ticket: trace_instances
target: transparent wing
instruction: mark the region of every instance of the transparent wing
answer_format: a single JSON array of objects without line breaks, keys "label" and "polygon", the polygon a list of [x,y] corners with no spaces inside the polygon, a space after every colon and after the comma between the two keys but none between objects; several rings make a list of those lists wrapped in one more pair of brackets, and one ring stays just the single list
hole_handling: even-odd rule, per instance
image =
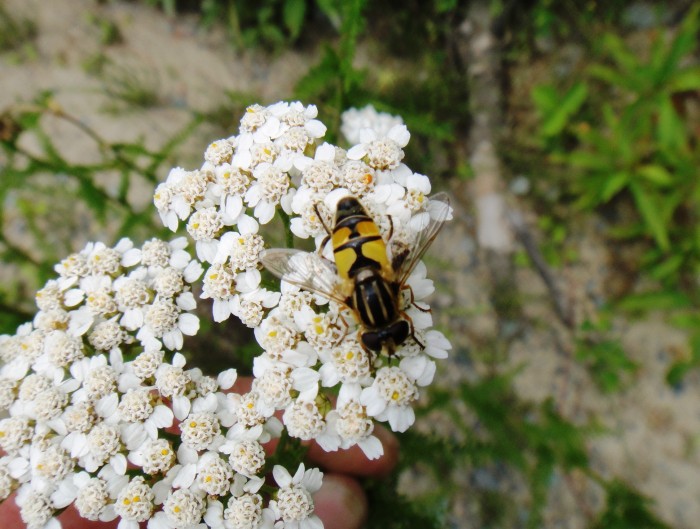
[{"label": "transparent wing", "polygon": [[276,248],[263,251],[261,255],[261,261],[268,270],[281,279],[309,291],[346,305],[347,296],[343,294],[343,285],[341,279],[337,274],[334,264],[316,254],[292,249]]},{"label": "transparent wing", "polygon": [[410,246],[398,247],[392,246],[393,263],[395,271],[395,280],[403,285],[411,273],[437,235],[447,219],[451,218],[452,212],[449,197],[446,193],[442,192],[429,197],[429,201],[426,211],[428,215],[423,225]]}]

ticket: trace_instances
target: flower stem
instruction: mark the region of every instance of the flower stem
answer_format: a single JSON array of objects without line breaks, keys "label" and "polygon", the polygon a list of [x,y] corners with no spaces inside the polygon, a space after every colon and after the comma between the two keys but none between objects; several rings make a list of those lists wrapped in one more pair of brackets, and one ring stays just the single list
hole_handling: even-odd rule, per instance
[{"label": "flower stem", "polygon": [[289,215],[280,208],[276,210],[282,220],[285,228],[285,241],[286,247],[290,248],[294,248],[294,236],[291,230],[291,224]]}]

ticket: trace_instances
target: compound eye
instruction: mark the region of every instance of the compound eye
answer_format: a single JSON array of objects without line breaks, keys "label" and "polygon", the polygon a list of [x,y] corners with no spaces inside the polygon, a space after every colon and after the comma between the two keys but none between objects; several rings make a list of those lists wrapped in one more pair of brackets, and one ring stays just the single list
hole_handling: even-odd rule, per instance
[{"label": "compound eye", "polygon": [[361,339],[364,346],[372,351],[376,352],[380,352],[382,348],[382,341],[379,336],[378,332],[366,332],[361,335]]},{"label": "compound eye", "polygon": [[401,345],[407,338],[410,332],[410,328],[408,322],[404,320],[399,320],[390,327],[390,333],[394,343],[397,346]]}]

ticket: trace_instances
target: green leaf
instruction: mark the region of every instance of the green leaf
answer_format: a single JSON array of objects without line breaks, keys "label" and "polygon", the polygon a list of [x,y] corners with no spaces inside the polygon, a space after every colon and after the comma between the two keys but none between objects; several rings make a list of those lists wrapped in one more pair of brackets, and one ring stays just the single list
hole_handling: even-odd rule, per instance
[{"label": "green leaf", "polygon": [[607,503],[604,510],[600,514],[595,522],[591,525],[591,529],[672,529],[656,517],[650,508],[651,500],[638,492],[622,481],[616,480],[605,484],[607,495]]},{"label": "green leaf", "polygon": [[637,92],[638,86],[636,80],[632,79],[615,69],[599,64],[589,66],[588,71],[591,76],[615,86],[624,88],[632,92]]},{"label": "green leaf", "polygon": [[654,164],[648,164],[650,165],[645,165],[637,169],[636,173],[641,177],[649,182],[659,186],[671,186],[674,182],[673,177],[665,167]]},{"label": "green leaf", "polygon": [[661,209],[652,196],[651,196],[639,185],[633,181],[629,183],[638,209],[643,219],[660,249],[665,252],[669,250],[670,246],[670,242],[664,220],[659,213]]},{"label": "green leaf", "polygon": [[[655,70],[655,82],[659,85],[666,82],[685,56],[691,53],[696,45],[696,40],[698,29],[698,8],[696,5],[685,18],[681,26],[680,30],[672,41],[670,46],[666,54],[659,53],[656,57],[652,56],[652,65]],[[657,38],[660,40],[664,37],[660,34]]]},{"label": "green leaf", "polygon": [[532,88],[531,96],[540,113],[546,114],[552,111],[555,107],[558,100],[559,96],[554,86],[550,85],[539,85]]},{"label": "green leaf", "polygon": [[[567,125],[572,115],[578,111],[584,102],[587,96],[587,86],[582,82],[578,82],[569,89],[562,99],[555,95],[549,97],[555,97],[553,110],[546,116],[541,128],[541,133],[546,137],[554,136],[560,133]],[[538,97],[534,93],[532,97]],[[541,97],[546,94],[538,94]]]},{"label": "green leaf", "polygon": [[606,33],[603,37],[603,46],[605,51],[609,53],[620,68],[619,69],[623,73],[634,73],[639,65],[639,60],[637,55],[628,49],[623,39],[612,33]]},{"label": "green leaf", "polygon": [[622,310],[636,312],[646,312],[650,310],[659,310],[666,311],[680,309],[690,308],[692,303],[689,297],[675,290],[664,290],[664,291],[635,294],[627,296],[617,303],[616,307]]},{"label": "green leaf", "polygon": [[337,30],[339,30],[342,23],[342,18],[340,8],[335,0],[316,0],[316,5],[325,15],[330,21],[332,26]]},{"label": "green leaf", "polygon": [[678,273],[684,262],[685,257],[682,253],[671,255],[671,256],[660,263],[654,266],[650,270],[650,274],[654,279],[661,280],[672,276],[677,273]]},{"label": "green leaf", "polygon": [[603,188],[601,190],[601,198],[603,202],[607,202],[628,185],[630,178],[628,171],[620,171],[610,176],[606,181]]},{"label": "green leaf", "polygon": [[671,93],[675,92],[690,91],[700,89],[700,67],[695,66],[676,71],[672,76],[672,77],[669,81],[669,90]]},{"label": "green leaf", "polygon": [[288,30],[292,39],[296,39],[300,35],[306,12],[306,0],[285,0],[283,7],[283,17],[284,23]]},{"label": "green leaf", "polygon": [[669,97],[664,97],[659,104],[659,111],[656,135],[660,145],[664,149],[678,149],[683,147],[685,143],[685,125],[676,112]]}]

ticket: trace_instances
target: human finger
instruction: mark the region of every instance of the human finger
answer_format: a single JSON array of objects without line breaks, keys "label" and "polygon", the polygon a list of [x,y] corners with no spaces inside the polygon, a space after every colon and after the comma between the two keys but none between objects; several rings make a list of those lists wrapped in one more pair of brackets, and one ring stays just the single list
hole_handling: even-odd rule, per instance
[{"label": "human finger", "polygon": [[366,495],[358,482],[349,476],[337,474],[325,474],[323,481],[323,485],[314,495],[314,511],[323,521],[325,529],[360,529],[363,525],[368,513],[368,503]]}]

